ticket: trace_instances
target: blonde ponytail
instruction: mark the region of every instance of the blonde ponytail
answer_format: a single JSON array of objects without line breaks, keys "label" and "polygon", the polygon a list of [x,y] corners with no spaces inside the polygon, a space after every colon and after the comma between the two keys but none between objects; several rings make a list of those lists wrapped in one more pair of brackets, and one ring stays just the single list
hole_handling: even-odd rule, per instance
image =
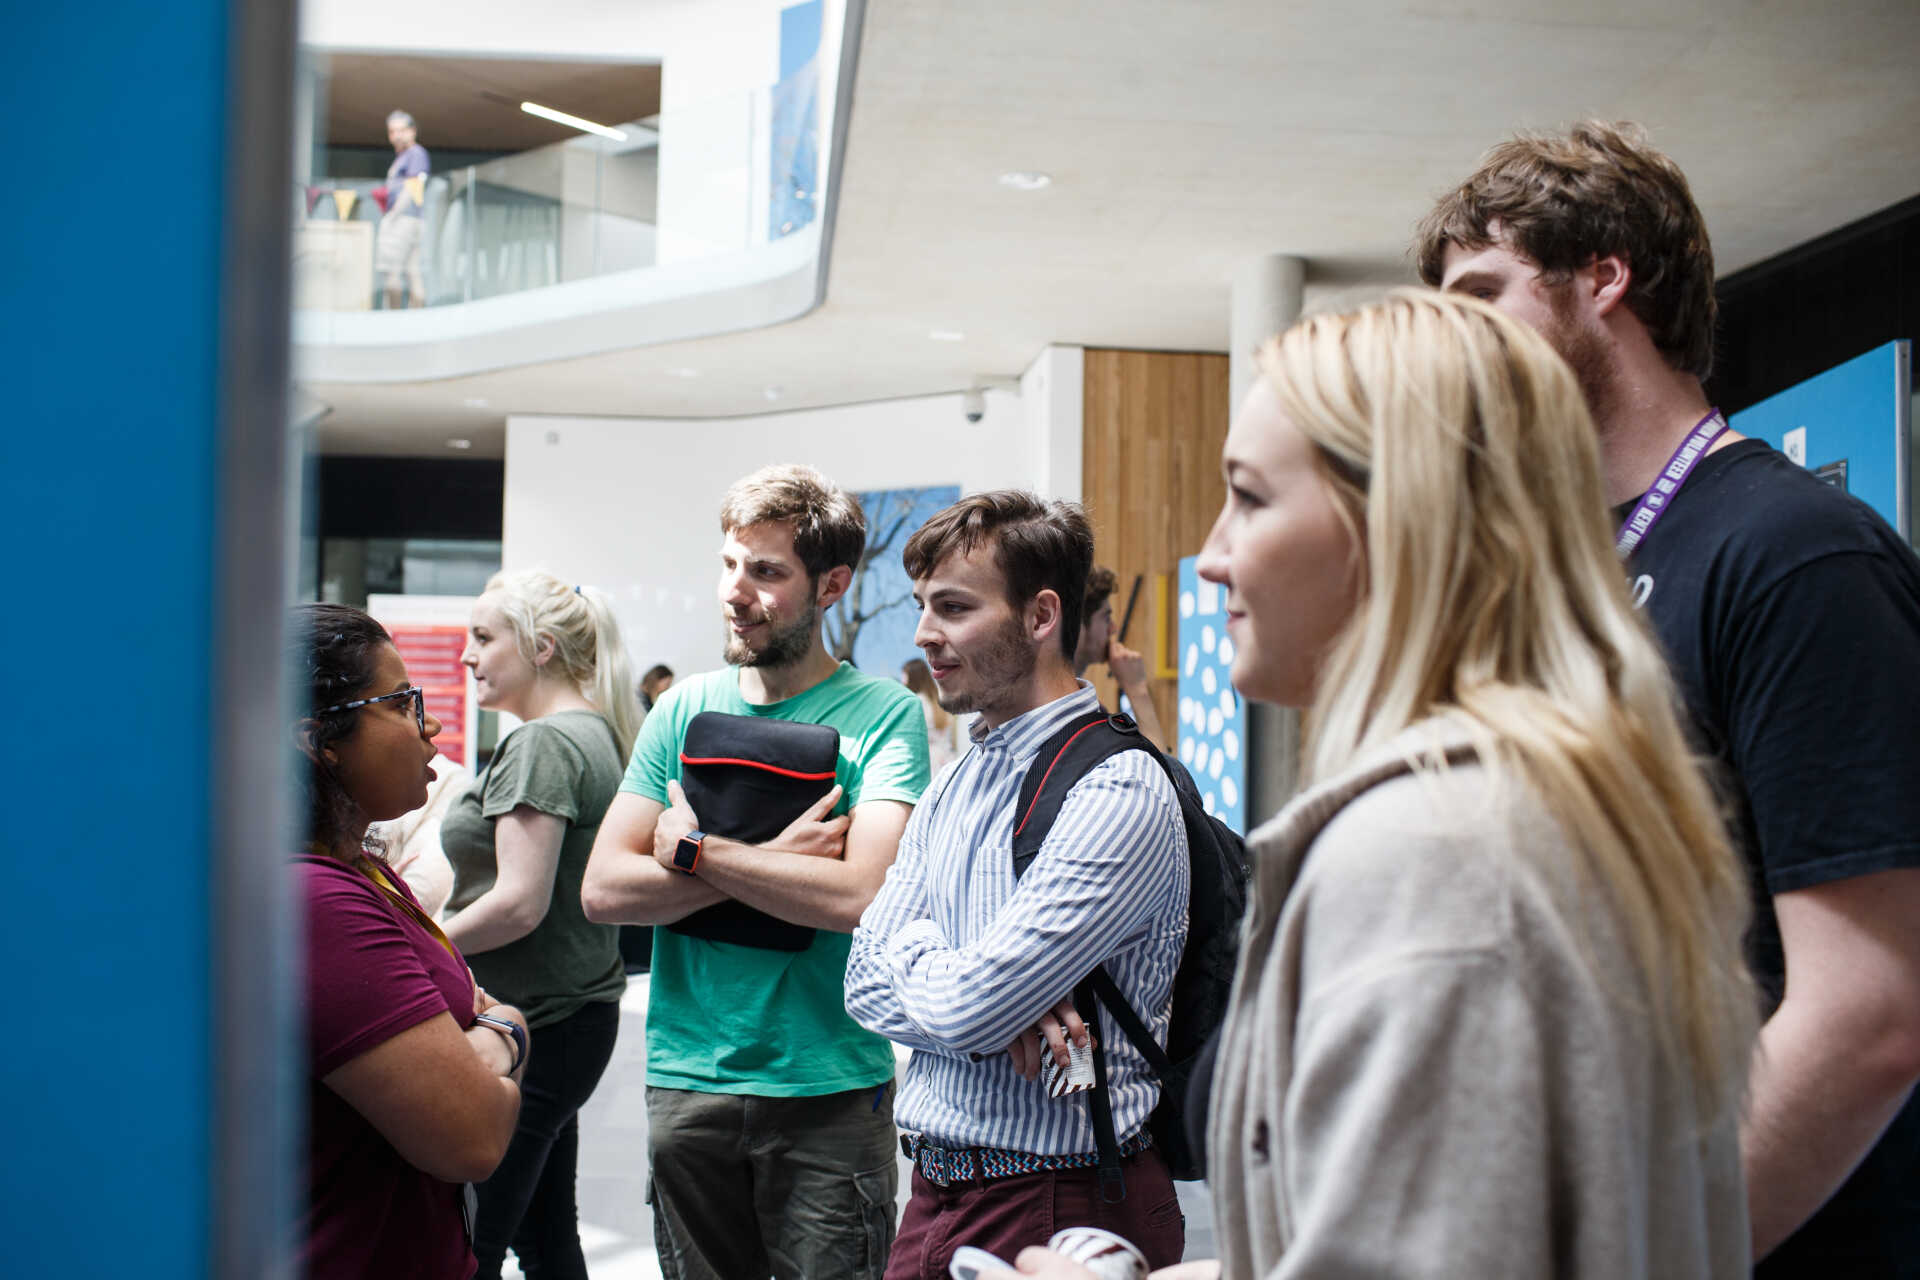
[{"label": "blonde ponytail", "polygon": [[590,617],[594,640],[592,678],[582,690],[609,721],[619,743],[623,760],[630,755],[639,729],[638,687],[633,674],[632,663],[625,646],[608,596],[597,589],[583,586],[578,589]]}]

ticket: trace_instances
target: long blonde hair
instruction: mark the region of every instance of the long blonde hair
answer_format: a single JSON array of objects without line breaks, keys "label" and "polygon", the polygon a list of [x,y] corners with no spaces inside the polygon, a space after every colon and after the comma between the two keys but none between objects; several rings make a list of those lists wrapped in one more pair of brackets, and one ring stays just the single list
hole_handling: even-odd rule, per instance
[{"label": "long blonde hair", "polygon": [[1484,767],[1532,785],[1588,860],[1584,869],[1616,902],[1629,947],[1643,977],[1657,1043],[1675,1065],[1688,1069],[1709,1112],[1739,1104],[1755,1032],[1756,1004],[1740,946],[1750,910],[1748,886],[1699,763],[1689,750],[1664,662],[1630,598],[1603,501],[1596,433],[1575,377],[1544,340],[1524,325],[1473,299],[1402,290],[1351,315],[1311,317],[1262,348],[1259,361],[1287,416],[1313,443],[1329,487],[1364,548],[1360,602],[1323,664],[1305,746],[1308,780],[1323,779],[1418,722],[1447,714],[1473,735]]},{"label": "long blonde hair", "polygon": [[486,584],[485,593],[495,595],[519,651],[530,664],[535,661],[537,639],[544,634],[553,640],[553,663],[612,725],[623,759],[631,752],[640,724],[631,662],[606,595],[594,588],[573,585],[541,571],[497,572]]}]

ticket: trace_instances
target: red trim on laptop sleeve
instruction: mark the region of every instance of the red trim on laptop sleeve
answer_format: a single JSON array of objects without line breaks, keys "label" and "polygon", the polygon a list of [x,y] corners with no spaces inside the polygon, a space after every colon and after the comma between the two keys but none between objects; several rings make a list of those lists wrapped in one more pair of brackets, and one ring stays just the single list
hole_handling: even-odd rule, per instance
[{"label": "red trim on laptop sleeve", "polygon": [[753,768],[792,778],[806,780],[833,780],[836,776],[833,770],[815,773],[794,771],[754,760],[735,758],[694,758],[682,753],[679,758],[682,765],[729,765]]}]

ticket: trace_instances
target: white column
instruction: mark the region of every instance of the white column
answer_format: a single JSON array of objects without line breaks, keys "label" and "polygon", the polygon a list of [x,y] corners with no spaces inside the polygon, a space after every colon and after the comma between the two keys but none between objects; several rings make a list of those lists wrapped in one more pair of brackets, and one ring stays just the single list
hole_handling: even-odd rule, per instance
[{"label": "white column", "polygon": [[[1286,330],[1301,315],[1306,261],[1294,255],[1271,254],[1244,263],[1233,279],[1231,301],[1230,358],[1230,403],[1235,411],[1258,375],[1253,354],[1269,338]],[[1300,717],[1297,711],[1257,703],[1249,706],[1248,829],[1278,812],[1297,788],[1299,768]]]},{"label": "white column", "polygon": [[1255,377],[1254,353],[1263,342],[1289,328],[1302,312],[1305,268],[1304,258],[1274,253],[1246,262],[1236,273],[1232,283],[1230,345],[1230,402],[1236,410]]}]

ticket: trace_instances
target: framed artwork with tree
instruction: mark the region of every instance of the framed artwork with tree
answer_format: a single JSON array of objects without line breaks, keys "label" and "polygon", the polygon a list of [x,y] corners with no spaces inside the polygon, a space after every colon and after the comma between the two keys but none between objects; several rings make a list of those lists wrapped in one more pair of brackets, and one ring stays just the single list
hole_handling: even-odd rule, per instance
[{"label": "framed artwork with tree", "polygon": [[918,617],[912,598],[912,586],[901,565],[901,553],[908,539],[928,518],[957,500],[961,493],[957,485],[867,491],[858,493],[868,521],[868,542],[846,595],[828,610],[823,620],[825,645],[834,656],[874,675],[898,677],[902,664],[920,655],[912,640]]}]

